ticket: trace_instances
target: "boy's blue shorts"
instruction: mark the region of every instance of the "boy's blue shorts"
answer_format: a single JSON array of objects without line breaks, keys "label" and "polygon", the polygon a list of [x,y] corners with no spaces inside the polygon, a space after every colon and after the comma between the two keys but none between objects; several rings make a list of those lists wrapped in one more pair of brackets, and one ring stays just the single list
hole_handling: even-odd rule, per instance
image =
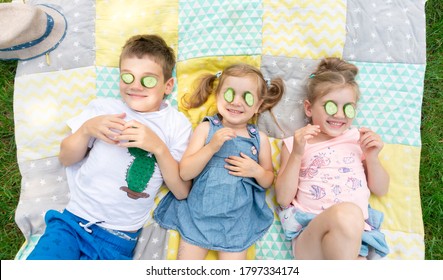
[{"label": "boy's blue shorts", "polygon": [[36,246],[27,259],[30,260],[71,260],[86,259],[103,260],[132,259],[134,249],[137,243],[138,236],[141,230],[134,232],[130,232],[104,229],[96,224],[87,225],[89,222],[77,216],[66,210],[61,213],[54,210],[50,210],[45,214],[46,229]]}]

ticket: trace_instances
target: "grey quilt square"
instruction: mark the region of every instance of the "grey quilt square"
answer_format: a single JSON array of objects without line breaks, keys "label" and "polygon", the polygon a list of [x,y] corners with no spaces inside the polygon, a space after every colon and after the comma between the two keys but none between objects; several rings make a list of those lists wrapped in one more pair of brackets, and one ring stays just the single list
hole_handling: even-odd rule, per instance
[{"label": "grey quilt square", "polygon": [[370,1],[362,0],[349,0],[347,3],[347,20],[346,24],[347,34],[343,56],[347,60],[370,62],[399,63],[422,64],[426,63],[426,50],[424,0],[374,0]]},{"label": "grey quilt square", "polygon": [[44,214],[50,209],[62,211],[68,202],[70,195],[64,167],[60,163],[57,156],[42,159],[22,162],[18,163],[22,175],[20,200],[15,213],[15,221],[27,240],[33,235],[42,235],[46,227],[44,220]]},{"label": "grey quilt square", "polygon": [[145,226],[142,230],[138,239],[137,245],[134,251],[134,259],[139,260],[163,260],[167,259],[167,253],[169,237],[170,231],[163,228],[154,222],[152,224]]},{"label": "grey quilt square", "polygon": [[53,7],[62,13],[65,17],[67,21],[67,29],[65,37],[58,47],[49,53],[49,65],[45,55],[26,61],[19,61],[16,75],[19,76],[30,74],[55,71],[59,71],[95,65],[95,0],[48,0],[42,1],[34,0],[26,1],[27,4],[37,5],[35,4],[45,4]]},{"label": "grey quilt square", "polygon": [[259,129],[271,137],[280,139],[292,136],[295,130],[307,124],[307,120],[304,111],[303,102],[306,96],[305,84],[308,77],[313,72],[319,61],[315,60],[283,57],[271,56],[262,56],[262,62],[261,69],[265,77],[271,79],[279,77],[282,78],[285,84],[285,92],[281,100],[272,110],[272,114],[268,111],[261,114],[258,123]]}]

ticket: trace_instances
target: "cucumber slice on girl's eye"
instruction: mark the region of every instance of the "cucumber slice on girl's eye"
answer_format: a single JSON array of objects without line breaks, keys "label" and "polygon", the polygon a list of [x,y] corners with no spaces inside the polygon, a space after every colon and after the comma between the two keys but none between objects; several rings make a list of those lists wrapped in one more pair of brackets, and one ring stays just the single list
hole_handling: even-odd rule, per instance
[{"label": "cucumber slice on girl's eye", "polygon": [[331,116],[335,115],[338,111],[338,107],[336,103],[330,100],[326,102],[324,106],[326,113]]},{"label": "cucumber slice on girl's eye", "polygon": [[345,104],[343,108],[344,111],[344,115],[345,114],[347,118],[351,118],[351,119],[355,117],[356,113],[355,109],[353,105],[349,103]]},{"label": "cucumber slice on girl's eye", "polygon": [[229,103],[233,102],[235,93],[234,94],[234,90],[232,88],[228,88],[225,92],[224,95],[224,99]]},{"label": "cucumber slice on girl's eye", "polygon": [[254,97],[252,93],[248,91],[246,92],[245,92],[243,96],[246,103],[249,107],[252,107],[254,104]]},{"label": "cucumber slice on girl's eye", "polygon": [[152,88],[156,86],[157,82],[157,78],[152,76],[146,76],[141,79],[141,83],[144,87],[148,88]]},{"label": "cucumber slice on girl's eye", "polygon": [[125,84],[129,84],[133,82],[134,80],[134,76],[132,74],[128,73],[123,73],[122,75],[121,73],[121,78],[122,80]]}]

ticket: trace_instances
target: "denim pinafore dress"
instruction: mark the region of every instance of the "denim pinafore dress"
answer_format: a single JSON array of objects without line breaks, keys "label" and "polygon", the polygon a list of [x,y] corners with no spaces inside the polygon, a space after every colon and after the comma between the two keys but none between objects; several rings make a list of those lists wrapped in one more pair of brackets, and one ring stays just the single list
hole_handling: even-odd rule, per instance
[{"label": "denim pinafore dress", "polygon": [[[240,156],[240,151],[258,162],[258,152],[260,148],[260,137],[256,125],[247,125],[250,138],[242,137],[237,137],[224,143],[220,150],[214,155],[200,174],[194,178],[193,185],[187,199],[177,200],[171,192],[163,198],[154,212],[154,219],[164,228],[177,230],[185,241],[200,247],[218,251],[237,252],[246,250],[265,234],[273,222],[274,214],[267,204],[265,196],[265,189],[258,184],[255,179],[230,175],[225,167],[225,159],[229,156]],[[206,144],[210,141],[216,131],[224,127],[216,114],[212,117],[206,117],[203,121],[210,121],[210,129]]]}]

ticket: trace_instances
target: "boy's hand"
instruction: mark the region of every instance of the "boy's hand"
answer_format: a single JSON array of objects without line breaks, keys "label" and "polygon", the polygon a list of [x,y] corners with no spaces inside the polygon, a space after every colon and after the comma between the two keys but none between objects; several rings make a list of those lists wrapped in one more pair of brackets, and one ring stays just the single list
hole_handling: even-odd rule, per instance
[{"label": "boy's hand", "polygon": [[365,127],[361,127],[359,130],[360,134],[360,138],[359,142],[363,152],[366,157],[374,156],[378,156],[379,152],[383,149],[384,144],[381,138],[378,134],[374,132],[370,129]]},{"label": "boy's hand", "polygon": [[125,121],[124,119],[126,115],[124,112],[120,114],[110,115],[103,115],[92,118],[84,123],[84,128],[87,134],[91,137],[97,138],[110,144],[116,144],[119,142],[117,138],[121,131],[124,129]]},{"label": "boy's hand", "polygon": [[213,147],[214,151],[215,152],[219,151],[223,144],[227,141],[232,139],[236,137],[236,134],[234,130],[230,128],[222,128],[217,131],[214,134],[208,145],[210,145]]},{"label": "boy's hand", "polygon": [[240,152],[240,156],[230,156],[224,160],[230,165],[225,165],[224,167],[229,170],[229,174],[236,176],[246,177],[250,177],[253,178],[257,171],[260,170],[261,166],[255,161],[245,154]]},{"label": "boy's hand", "polygon": [[132,120],[125,123],[124,128],[120,136],[116,138],[121,141],[119,145],[123,147],[136,147],[152,153],[156,155],[156,151],[164,146],[164,143],[157,135],[153,130],[137,121]]},{"label": "boy's hand", "polygon": [[317,125],[313,125],[309,124],[299,129],[294,132],[293,148],[293,152],[297,154],[302,155],[304,152],[304,148],[307,141],[320,133],[320,127]]}]

